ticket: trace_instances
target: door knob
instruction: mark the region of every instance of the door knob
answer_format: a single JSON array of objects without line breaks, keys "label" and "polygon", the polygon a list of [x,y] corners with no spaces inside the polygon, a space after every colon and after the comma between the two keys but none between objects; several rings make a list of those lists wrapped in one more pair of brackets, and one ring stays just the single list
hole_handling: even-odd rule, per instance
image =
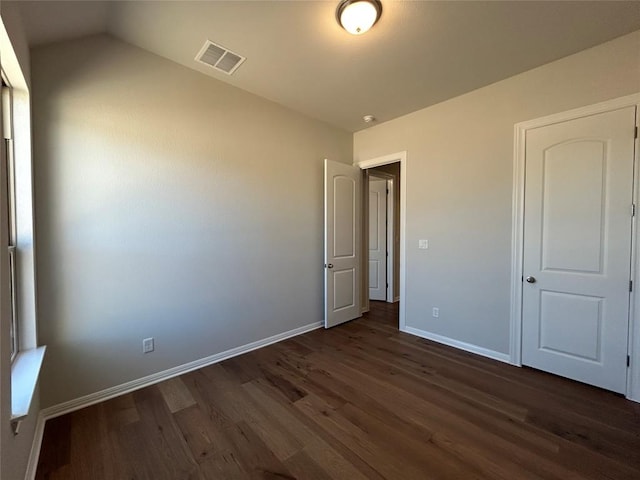
[{"label": "door knob", "polygon": [[527,280],[525,281],[532,284],[536,282],[536,281],[535,277],[531,276],[527,276],[525,280]]},{"label": "door knob", "polygon": [[333,268],[333,264],[329,263],[330,264],[325,264],[325,267],[331,269]]}]

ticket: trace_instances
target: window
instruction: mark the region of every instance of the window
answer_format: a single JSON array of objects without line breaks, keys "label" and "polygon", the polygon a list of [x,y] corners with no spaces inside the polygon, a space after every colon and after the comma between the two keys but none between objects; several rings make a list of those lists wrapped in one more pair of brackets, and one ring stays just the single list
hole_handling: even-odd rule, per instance
[{"label": "window", "polygon": [[[38,346],[37,333],[35,287],[35,250],[33,216],[33,188],[30,93],[27,81],[3,24],[0,20],[0,55],[2,62],[0,70],[1,85],[0,98],[0,114],[2,135],[0,161],[0,255],[2,259],[2,293],[0,297],[1,309],[9,318],[3,316],[0,334],[7,345],[11,339],[10,380],[10,419],[14,434],[18,433],[19,424],[29,413],[46,349],[46,346]],[[3,375],[0,380],[4,388],[8,379],[3,376],[10,356],[4,354],[0,360]],[[0,400],[0,421],[4,424],[3,416],[6,411],[4,401],[7,397],[3,394]]]},{"label": "window", "polygon": [[19,334],[17,308],[16,242],[17,233],[16,222],[16,194],[15,171],[15,155],[13,141],[13,98],[11,86],[2,71],[2,116],[3,134],[5,145],[2,167],[6,169],[6,190],[7,194],[6,205],[7,211],[5,212],[8,223],[8,238],[2,240],[8,245],[9,254],[10,296],[11,317],[10,321],[11,355],[12,362],[19,350]]}]

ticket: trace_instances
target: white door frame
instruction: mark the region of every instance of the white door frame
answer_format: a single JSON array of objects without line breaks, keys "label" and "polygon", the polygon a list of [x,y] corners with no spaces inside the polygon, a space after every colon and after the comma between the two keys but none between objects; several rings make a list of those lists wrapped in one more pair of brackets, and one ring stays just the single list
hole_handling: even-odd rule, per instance
[{"label": "white door frame", "polygon": [[394,242],[395,238],[395,220],[394,215],[395,203],[394,182],[393,178],[387,178],[387,254],[387,302],[392,304],[395,300],[394,292],[395,266],[394,258],[395,254]]},{"label": "white door frame", "polygon": [[[375,171],[368,176],[367,194],[368,203],[366,207],[370,209],[370,196],[372,180],[375,181],[384,182],[385,194],[385,229],[384,233],[385,245],[385,287],[384,291],[385,299],[384,301],[388,301],[389,279],[389,259],[388,238],[389,234],[388,221],[388,204],[389,200],[388,183],[388,179],[384,176],[380,175]],[[362,227],[363,231],[363,236],[368,233],[370,235],[369,225],[371,221],[371,215],[369,215],[367,219],[367,226],[363,223]],[[367,272],[363,272],[362,279],[366,278],[370,280],[370,272],[367,268]],[[368,242],[367,255],[369,262],[370,260],[370,242]],[[368,293],[369,297],[368,300],[371,300],[370,281],[367,282],[369,288]],[[368,273],[365,277],[364,273]]]},{"label": "white door frame", "polygon": [[355,162],[354,165],[364,170],[375,167],[393,163],[400,162],[400,177],[399,181],[400,187],[400,295],[399,318],[399,331],[406,331],[406,319],[405,315],[406,297],[406,208],[407,190],[406,186],[407,182],[406,170],[407,166],[407,151],[402,151],[396,153]]},{"label": "white door frame", "polygon": [[[528,130],[630,106],[637,106],[636,115],[636,128],[639,123],[640,101],[640,93],[627,96],[580,108],[516,124],[514,128],[514,153],[512,210],[513,222],[512,241],[511,304],[510,325],[511,329],[509,358],[511,364],[522,366],[522,313],[524,217],[525,155],[525,138]],[[634,287],[630,300],[628,353],[630,357],[630,365],[627,371],[627,385],[626,398],[640,402],[640,317],[640,295],[635,294],[640,285],[636,277],[640,269],[640,254],[637,240],[638,232],[637,214],[632,219],[631,277]],[[640,196],[640,175],[639,171],[640,145],[637,137],[635,143],[633,203],[638,205]]]}]

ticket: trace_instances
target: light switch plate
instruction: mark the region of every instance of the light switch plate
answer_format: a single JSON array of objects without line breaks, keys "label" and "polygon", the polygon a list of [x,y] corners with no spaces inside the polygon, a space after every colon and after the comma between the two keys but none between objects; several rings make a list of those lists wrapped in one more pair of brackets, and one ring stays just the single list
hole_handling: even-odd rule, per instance
[{"label": "light switch plate", "polygon": [[418,248],[421,249],[428,249],[428,240],[424,239],[420,239],[419,242]]},{"label": "light switch plate", "polygon": [[155,347],[154,344],[154,339],[155,338],[152,337],[143,339],[143,353],[148,353],[153,352]]}]

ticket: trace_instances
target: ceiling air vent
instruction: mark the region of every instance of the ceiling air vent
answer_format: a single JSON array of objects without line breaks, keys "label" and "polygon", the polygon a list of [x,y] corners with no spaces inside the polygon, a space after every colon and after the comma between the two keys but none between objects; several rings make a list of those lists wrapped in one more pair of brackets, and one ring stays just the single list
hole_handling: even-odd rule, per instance
[{"label": "ceiling air vent", "polygon": [[217,70],[229,75],[233,74],[238,67],[245,61],[245,57],[239,55],[230,51],[224,47],[207,40],[195,59],[197,61],[212,67]]}]

